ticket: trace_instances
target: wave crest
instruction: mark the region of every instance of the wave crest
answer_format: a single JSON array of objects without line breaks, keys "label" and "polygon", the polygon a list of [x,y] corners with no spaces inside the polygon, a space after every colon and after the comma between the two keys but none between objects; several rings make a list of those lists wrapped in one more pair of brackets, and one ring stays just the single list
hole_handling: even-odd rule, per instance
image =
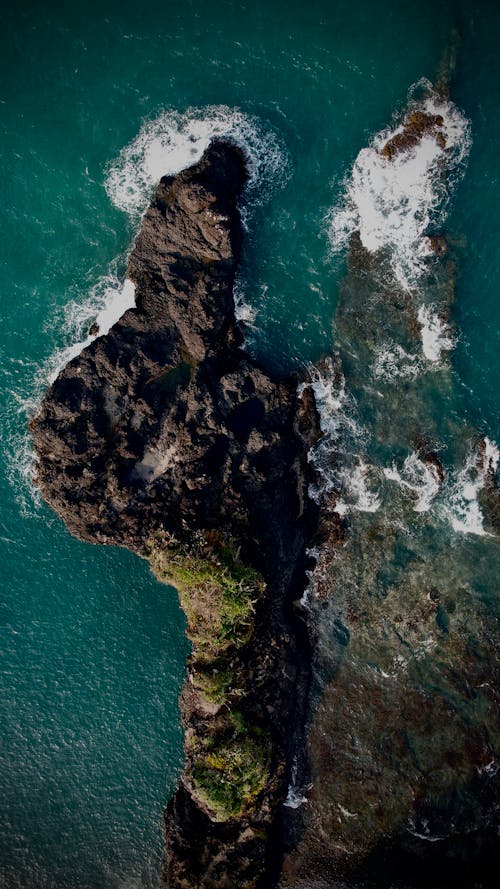
[{"label": "wave crest", "polygon": [[439,471],[435,465],[422,459],[417,453],[413,452],[405,458],[400,471],[395,464],[383,470],[386,479],[398,483],[402,489],[408,491],[414,502],[413,510],[419,513],[428,512],[434,499],[439,492],[442,480]]},{"label": "wave crest", "polygon": [[341,516],[352,510],[374,513],[380,506],[378,491],[373,489],[375,469],[360,455],[365,449],[366,432],[357,419],[354,399],[346,392],[345,381],[338,359],[328,358],[319,366],[310,368],[310,386],[314,394],[323,436],[310,452],[309,459],[317,474],[319,480],[310,487],[310,494],[318,503],[334,494],[336,498],[334,510]]},{"label": "wave crest", "polygon": [[[422,81],[412,87],[406,115],[421,114],[440,119],[440,142],[432,131],[422,133],[417,143],[388,157],[383,155],[384,148],[404,132],[404,123],[389,127],[376,134],[369,146],[361,150],[345,183],[343,196],[328,216],[331,248],[335,254],[345,249],[351,236],[358,231],[364,247],[372,254],[387,248],[393,275],[402,289],[411,290],[425,270],[425,262],[433,253],[427,233],[430,225],[441,226],[446,216],[449,200],[456,184],[464,170],[471,143],[470,122],[452,102],[439,96],[427,81]],[[422,100],[413,99],[417,88],[424,88],[427,94]]]},{"label": "wave crest", "polygon": [[444,512],[456,532],[485,536],[489,533],[484,528],[484,516],[477,497],[486,484],[489,476],[495,474],[499,465],[500,453],[497,445],[486,436],[481,444],[469,454],[462,469],[457,473],[450,491]]},{"label": "wave crest", "polygon": [[116,160],[108,167],[105,182],[106,191],[113,204],[133,217],[139,216],[146,209],[155,185],[165,175],[173,175],[198,162],[213,137],[223,137],[237,143],[246,154],[250,177],[245,196],[253,205],[264,203],[272,192],[287,183],[290,173],[291,165],[288,153],[277,134],[255,116],[244,113],[238,109],[221,105],[189,109],[183,113],[175,111],[164,111],[155,119],[146,121],[135,138],[121,150]]}]

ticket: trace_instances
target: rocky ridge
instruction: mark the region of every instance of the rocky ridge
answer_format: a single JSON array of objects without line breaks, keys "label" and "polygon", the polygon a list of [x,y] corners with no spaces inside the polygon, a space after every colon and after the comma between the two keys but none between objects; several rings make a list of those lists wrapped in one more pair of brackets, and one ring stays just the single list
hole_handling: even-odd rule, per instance
[{"label": "rocky ridge", "polygon": [[279,822],[289,783],[292,759],[308,689],[308,638],[291,605],[305,587],[306,547],[317,526],[317,509],[306,494],[311,473],[306,454],[320,431],[312,394],[306,389],[299,398],[295,378],[274,379],[245,353],[234,312],[233,287],[242,244],[242,228],[237,202],[247,178],[245,158],[237,146],[214,139],[198,164],[174,177],[161,179],[129,258],[127,276],[135,285],[136,307],[127,311],[105,336],[99,336],[64,368],[47,393],[31,427],[37,458],[37,482],[47,503],[62,517],[72,534],[93,543],[122,545],[147,558],[159,578],[178,587],[193,647],[180,707],[186,734],[186,768],[165,817],[167,851],[166,880],[170,887],[250,887],[271,885],[278,872],[282,846]]}]

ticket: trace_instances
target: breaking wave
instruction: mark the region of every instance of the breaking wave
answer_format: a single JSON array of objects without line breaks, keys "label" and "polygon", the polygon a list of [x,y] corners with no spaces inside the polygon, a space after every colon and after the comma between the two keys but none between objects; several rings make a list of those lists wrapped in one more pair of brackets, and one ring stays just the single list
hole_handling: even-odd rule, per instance
[{"label": "breaking wave", "polygon": [[80,304],[73,301],[65,308],[66,319],[65,332],[86,333],[84,337],[71,344],[54,351],[42,370],[42,375],[49,384],[55,380],[62,369],[96,339],[107,334],[113,325],[118,322],[127,310],[135,307],[135,284],[128,278],[122,284],[116,276],[109,274],[100,278],[96,285],[92,288],[87,299]]},{"label": "breaking wave", "polygon": [[375,512],[379,509],[381,501],[379,493],[376,487],[376,468],[357,455],[354,467],[345,475],[344,488],[347,494],[347,502],[341,501],[337,503],[336,511],[343,515],[351,509],[362,512]]},{"label": "breaking wave", "polygon": [[372,373],[374,378],[388,382],[394,382],[400,379],[414,379],[421,373],[422,367],[419,356],[408,352],[399,344],[395,343],[386,343],[378,350],[376,358],[372,368]]},{"label": "breaking wave", "polygon": [[13,391],[8,402],[2,425],[1,433],[3,455],[5,459],[5,469],[6,477],[14,492],[19,509],[23,516],[29,516],[40,508],[42,501],[40,493],[34,484],[35,472],[35,458],[30,434],[27,428],[28,419],[35,413],[39,403],[39,397],[35,395],[28,397],[23,397]]},{"label": "breaking wave", "polygon": [[373,490],[374,478],[374,469],[361,455],[365,448],[366,432],[357,419],[354,399],[346,392],[345,379],[338,362],[331,358],[326,358],[320,367],[310,367],[310,381],[306,385],[310,386],[314,394],[323,436],[310,452],[309,459],[317,473],[318,481],[310,487],[310,496],[318,502],[332,495],[336,496],[335,511],[341,515],[353,510],[368,512],[375,512],[380,504],[378,492]]},{"label": "breaking wave", "polygon": [[443,352],[454,349],[455,342],[450,333],[449,328],[446,323],[435,310],[429,307],[423,305],[419,308],[418,315],[418,321],[421,328],[422,350],[425,357],[428,361],[435,362],[440,362]]},{"label": "breaking wave", "polygon": [[449,520],[454,530],[458,532],[483,536],[489,534],[484,528],[484,516],[477,497],[487,483],[488,477],[496,473],[499,463],[500,453],[497,445],[486,436],[481,445],[470,453],[466,460],[464,467],[456,474],[444,508],[444,513]]},{"label": "breaking wave", "polygon": [[397,482],[402,489],[406,490],[414,501],[414,512],[428,512],[434,499],[439,492],[441,485],[439,470],[433,463],[427,462],[420,458],[417,453],[413,452],[404,461],[400,471],[395,463],[390,467],[383,470],[386,479]]},{"label": "breaking wave", "polygon": [[113,204],[133,217],[138,217],[147,207],[155,184],[165,175],[173,175],[198,162],[213,137],[224,137],[239,145],[246,154],[250,177],[246,190],[246,198],[252,205],[266,203],[271,192],[284,185],[289,178],[291,167],[288,153],[277,134],[255,116],[244,113],[238,109],[221,105],[202,108],[191,108],[184,112],[164,111],[157,118],[145,122],[137,136],[121,151],[118,157],[108,168],[105,183],[106,192]]},{"label": "breaking wave", "polygon": [[[106,334],[127,310],[135,306],[135,286],[128,278],[123,283],[113,271],[107,275],[101,276],[84,298],[71,300],[65,307],[61,318],[57,318],[57,328],[61,329],[66,344],[56,348],[41,365],[33,367],[30,390],[28,396],[22,396],[14,391],[9,401],[5,420],[7,461],[7,475],[24,513],[28,515],[32,507],[38,507],[41,501],[37,490],[33,483],[36,475],[36,462],[27,425],[31,417],[37,412],[44,393],[49,385],[53,383],[63,368],[96,338]],[[92,334],[88,330],[92,324]]]},{"label": "breaking wave", "polygon": [[[343,197],[329,215],[329,235],[333,252],[338,253],[346,247],[352,234],[358,232],[365,248],[372,254],[385,249],[389,251],[391,268],[396,280],[403,289],[409,290],[417,283],[425,268],[425,261],[433,252],[428,236],[430,226],[438,227],[444,222],[450,197],[464,170],[471,143],[470,123],[455,104],[434,92],[429,82],[421,81],[410,90],[408,113],[420,112],[442,118],[441,133],[445,140],[444,148],[431,133],[424,133],[416,146],[410,147],[390,158],[380,153],[386,144],[404,131],[403,123],[382,130],[373,139],[369,146],[361,150],[345,183]],[[418,101],[414,97],[418,89],[425,91],[426,96]]]}]

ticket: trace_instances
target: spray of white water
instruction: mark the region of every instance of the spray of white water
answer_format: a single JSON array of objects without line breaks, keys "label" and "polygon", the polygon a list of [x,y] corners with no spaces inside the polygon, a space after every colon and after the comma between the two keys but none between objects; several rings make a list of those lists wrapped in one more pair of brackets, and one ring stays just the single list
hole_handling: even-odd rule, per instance
[{"label": "spray of white water", "polygon": [[413,511],[420,513],[428,512],[434,499],[440,490],[441,482],[437,467],[431,463],[427,463],[419,457],[417,453],[413,452],[406,457],[400,471],[394,463],[390,468],[384,468],[384,474],[387,479],[398,483],[402,488],[408,492],[414,501]]},{"label": "spray of white water", "polygon": [[256,117],[226,106],[210,106],[205,108],[190,108],[185,112],[165,111],[153,120],[145,122],[135,139],[122,149],[118,157],[108,168],[105,185],[109,198],[115,206],[134,217],[140,215],[147,207],[154,187],[163,175],[172,175],[198,162],[213,137],[223,137],[239,145],[246,155],[250,177],[246,190],[246,198],[252,205],[266,203],[271,192],[285,184],[290,174],[290,163],[288,154],[276,133]]},{"label": "spray of white water", "polygon": [[[375,136],[369,146],[361,150],[345,183],[342,198],[329,215],[329,228],[332,250],[336,253],[345,249],[352,234],[358,231],[365,248],[372,254],[385,249],[389,252],[392,271],[397,282],[404,290],[409,290],[416,285],[425,268],[425,260],[433,254],[427,233],[431,224],[438,226],[443,223],[454,188],[464,169],[471,142],[469,122],[454,104],[433,92],[430,83],[421,82],[412,88],[407,110],[442,116],[443,122],[441,132],[446,141],[444,149],[431,133],[424,134],[416,146],[397,153],[391,159],[382,155],[381,150],[390,140],[403,131],[403,124],[386,128]],[[426,90],[427,96],[418,102],[413,97],[418,87]]]},{"label": "spray of white water", "polygon": [[478,499],[479,492],[484,488],[489,476],[497,471],[500,455],[497,445],[485,436],[483,448],[472,450],[467,459],[464,466],[455,476],[446,504],[442,509],[456,532],[483,536],[488,533],[484,528],[484,517]]},{"label": "spray of white water", "polygon": [[323,436],[310,452],[309,459],[318,474],[318,482],[310,487],[310,494],[318,502],[333,492],[337,495],[335,509],[341,516],[352,510],[375,513],[380,504],[378,492],[373,490],[374,470],[361,455],[364,450],[366,432],[357,420],[355,402],[346,391],[344,377],[336,363],[331,359],[327,359],[320,368],[310,367],[310,381],[307,385],[313,390]]},{"label": "spray of white water", "polygon": [[407,352],[399,343],[389,342],[379,348],[372,369],[372,374],[375,379],[391,383],[396,383],[401,379],[415,379],[422,372],[422,365],[418,355]]},{"label": "spray of white water", "polygon": [[455,341],[451,336],[448,327],[439,314],[430,307],[424,306],[420,306],[418,313],[418,321],[421,328],[422,350],[425,357],[429,362],[438,363],[441,359],[442,353],[454,349]]}]

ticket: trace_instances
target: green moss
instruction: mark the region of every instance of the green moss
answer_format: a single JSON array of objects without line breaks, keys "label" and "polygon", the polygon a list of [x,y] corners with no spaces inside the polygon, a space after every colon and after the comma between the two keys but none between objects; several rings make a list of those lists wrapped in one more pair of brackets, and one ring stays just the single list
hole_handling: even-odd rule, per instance
[{"label": "green moss", "polygon": [[229,668],[226,662],[222,661],[219,666],[207,665],[196,665],[192,680],[195,687],[201,694],[204,699],[213,704],[223,706],[233,700],[238,700],[244,696],[243,681],[236,671]]},{"label": "green moss", "polygon": [[195,370],[198,365],[197,359],[193,356],[184,342],[182,342],[179,349],[180,357],[182,362],[190,366],[191,372]]},{"label": "green moss", "polygon": [[263,590],[264,584],[260,575],[251,567],[242,562],[239,549],[234,540],[213,534],[198,537],[195,545],[189,548],[183,546],[171,536],[165,535],[149,543],[149,556],[153,571],[161,581],[170,583],[178,589],[181,605],[186,615],[188,626],[187,633],[195,648],[194,656],[197,663],[212,662],[228,654],[231,649],[242,647],[250,638],[253,631],[255,605]]},{"label": "green moss", "polygon": [[254,726],[249,727],[241,713],[231,713],[217,733],[213,734],[199,742],[193,756],[193,777],[194,789],[198,797],[208,806],[216,820],[222,821],[243,814],[254,806],[269,777],[270,753],[270,743],[266,733]]},{"label": "green moss", "polygon": [[190,682],[202,700],[215,706],[215,713],[208,713],[198,727],[186,733],[186,751],[191,761],[194,793],[206,806],[215,820],[222,821],[238,816],[252,808],[269,779],[270,737],[256,725],[249,725],[241,712],[233,707],[244,707],[245,687],[244,668],[237,651],[249,641],[254,630],[255,606],[265,587],[261,575],[241,560],[240,549],[235,539],[215,532],[198,536],[193,544],[187,547],[165,532],[158,532],[148,545],[150,563],[154,572],[159,579],[176,587],[187,619],[187,633],[193,645]]},{"label": "green moss", "polygon": [[149,392],[161,393],[163,397],[172,399],[179,388],[183,388],[187,386],[191,379],[193,371],[192,365],[187,361],[182,360],[179,364],[150,378],[145,384],[148,388]]}]

